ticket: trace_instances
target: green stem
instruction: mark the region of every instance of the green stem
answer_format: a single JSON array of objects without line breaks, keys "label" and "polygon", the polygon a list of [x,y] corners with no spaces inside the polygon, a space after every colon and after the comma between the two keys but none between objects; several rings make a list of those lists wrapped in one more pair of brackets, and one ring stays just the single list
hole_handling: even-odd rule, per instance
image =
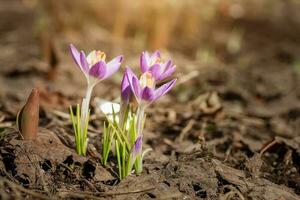
[{"label": "green stem", "polygon": [[136,130],[137,136],[141,135],[143,130],[144,112],[145,114],[145,106],[139,106],[137,112],[137,121]]},{"label": "green stem", "polygon": [[85,124],[86,123],[89,107],[90,102],[93,89],[94,86],[89,84],[88,84],[85,97],[83,99],[81,107],[81,124],[83,128]]},{"label": "green stem", "polygon": [[125,130],[126,124],[127,119],[129,111],[129,105],[128,101],[121,101],[119,119],[119,127],[123,130]]},{"label": "green stem", "polygon": [[[142,105],[141,104],[138,108],[137,113],[137,117],[136,134],[135,140],[141,135],[143,134],[143,129],[144,119],[145,109],[146,107]],[[142,171],[142,143],[141,145],[141,152],[137,155],[135,163],[135,168],[137,176],[138,175],[140,175]]]},{"label": "green stem", "polygon": [[137,155],[135,163],[135,171],[137,175],[140,175],[142,172],[143,167],[142,166],[142,153],[138,154],[140,155]]}]

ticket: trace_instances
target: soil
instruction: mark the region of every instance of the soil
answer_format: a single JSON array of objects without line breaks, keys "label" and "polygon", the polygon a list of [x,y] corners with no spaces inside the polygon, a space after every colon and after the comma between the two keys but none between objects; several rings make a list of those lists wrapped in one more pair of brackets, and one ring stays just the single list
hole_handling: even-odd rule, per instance
[{"label": "soil", "polygon": [[[67,49],[70,37],[57,34],[45,40],[50,44],[41,52],[45,39],[29,28],[34,26],[35,16],[31,9],[26,7],[17,0],[0,2],[0,66],[0,158],[0,199],[225,199],[240,199],[293,200],[300,199],[300,56],[300,26],[293,27],[287,22],[272,23],[263,19],[246,19],[229,22],[219,19],[216,32],[227,32],[233,25],[244,29],[242,49],[237,53],[227,52],[223,44],[207,39],[205,44],[216,50],[215,59],[205,62],[196,58],[192,47],[181,50],[175,45],[171,47],[170,53],[178,67],[177,74],[179,81],[173,91],[147,110],[147,119],[144,136],[145,146],[154,149],[145,157],[143,174],[139,176],[132,175],[122,181],[118,180],[115,161],[111,156],[107,167],[101,166],[101,141],[104,118],[97,107],[98,98],[113,100],[118,97],[121,74],[98,85],[95,89],[89,131],[88,155],[84,157],[78,156],[75,151],[73,132],[67,106],[79,103],[85,88],[85,80],[73,63]],[[16,116],[34,85],[41,89],[41,103],[39,136],[36,141],[23,141],[15,125]],[[129,63],[138,60],[138,54],[133,50],[124,53]],[[109,52],[114,53],[115,48],[109,43],[101,43]]]}]

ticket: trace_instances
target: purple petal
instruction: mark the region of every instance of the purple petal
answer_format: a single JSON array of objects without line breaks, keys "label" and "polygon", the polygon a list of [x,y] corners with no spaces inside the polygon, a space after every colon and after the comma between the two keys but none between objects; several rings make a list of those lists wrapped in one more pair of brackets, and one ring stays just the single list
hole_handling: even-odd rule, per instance
[{"label": "purple petal", "polygon": [[126,76],[126,73],[124,73],[121,84],[121,97],[123,101],[129,101],[132,93],[130,85],[128,80]]},{"label": "purple petal", "polygon": [[176,66],[174,66],[168,69],[157,78],[157,81],[160,81],[172,75],[176,70]]},{"label": "purple petal", "polygon": [[102,78],[104,79],[110,76],[116,72],[117,72],[120,66],[123,59],[123,56],[118,56],[116,57],[112,60],[106,64],[106,73],[104,77]]},{"label": "purple petal", "polygon": [[155,97],[153,101],[157,100],[157,99],[165,94],[169,91],[171,90],[175,83],[176,83],[177,79],[174,79],[170,81],[163,85],[157,89],[156,89],[154,93],[155,93]]},{"label": "purple petal", "polygon": [[150,58],[148,52],[147,53],[146,51],[142,53],[140,57],[140,65],[142,73],[146,73],[144,72],[148,71],[150,60]]},{"label": "purple petal", "polygon": [[160,52],[157,50],[151,55],[150,59],[153,63],[154,62],[159,58],[161,58]]},{"label": "purple petal", "polygon": [[151,57],[149,53],[146,51],[143,53],[145,54],[145,58],[147,62],[148,66],[150,63],[151,58],[149,57]]},{"label": "purple petal", "polygon": [[161,75],[162,71],[161,65],[159,64],[154,64],[149,70],[154,78],[155,78],[156,81],[160,75]]},{"label": "purple petal", "polygon": [[81,64],[80,58],[80,54],[79,52],[73,44],[70,44],[69,46],[71,54],[75,62],[80,68],[81,69],[82,69]]},{"label": "purple petal", "polygon": [[127,78],[128,83],[131,85],[132,83],[132,77],[135,76],[135,75],[129,67],[127,66],[125,69],[125,73],[124,74]]},{"label": "purple petal", "polygon": [[132,78],[132,82],[131,87],[134,93],[137,100],[139,100],[141,97],[141,90],[142,90],[138,79],[136,78],[138,77],[133,76]]},{"label": "purple petal", "polygon": [[93,76],[97,78],[102,79],[106,74],[106,67],[107,69],[105,62],[101,60],[102,61],[100,61],[93,65],[89,71],[89,75]]},{"label": "purple petal", "polygon": [[141,155],[142,151],[142,135],[140,135],[136,140],[134,145],[132,149],[131,150],[131,165],[130,167],[132,168],[135,162],[138,155]]},{"label": "purple petal", "polygon": [[[137,157],[135,156],[138,155],[140,152],[141,154],[142,146],[142,135],[140,135],[136,140],[134,146],[132,150],[132,153],[133,157]],[[140,132],[139,134],[141,134]]]},{"label": "purple petal", "polygon": [[129,67],[126,67],[125,72],[125,74],[126,76],[132,91],[133,91],[134,95],[135,95],[136,99],[140,99],[140,92],[141,90],[138,78],[136,76]]},{"label": "purple petal", "polygon": [[172,66],[172,62],[173,61],[169,60],[167,61],[163,64],[162,65],[162,66],[164,70],[165,71],[171,67]]},{"label": "purple petal", "polygon": [[89,69],[89,65],[86,59],[86,57],[83,51],[81,51],[80,54],[80,58],[81,68],[83,72],[88,73]]},{"label": "purple petal", "polygon": [[143,101],[152,102],[155,98],[155,94],[153,89],[148,87],[147,87],[143,88],[143,89],[141,93],[141,98]]}]

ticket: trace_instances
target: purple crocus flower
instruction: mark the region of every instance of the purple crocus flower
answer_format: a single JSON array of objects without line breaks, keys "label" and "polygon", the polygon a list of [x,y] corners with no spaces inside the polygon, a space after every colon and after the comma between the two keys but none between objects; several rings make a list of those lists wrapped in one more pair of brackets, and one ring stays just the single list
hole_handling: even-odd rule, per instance
[{"label": "purple crocus flower", "polygon": [[140,79],[138,79],[136,75],[133,73],[129,67],[127,67],[125,73],[126,75],[132,91],[139,105],[147,106],[148,105],[152,103],[165,94],[170,91],[176,82],[176,78],[166,83],[158,88],[156,88],[155,78],[153,76],[151,72],[147,71],[141,75]]},{"label": "purple crocus flower", "polygon": [[87,79],[89,85],[96,85],[98,82],[107,78],[116,72],[119,68],[120,67],[123,56],[118,56],[106,63],[105,58],[106,60],[106,56],[104,52],[94,50],[92,51],[86,56],[84,52],[82,51],[79,52],[73,44],[70,44],[70,49],[73,59],[84,74]]},{"label": "purple crocus flower", "polygon": [[175,64],[174,66],[171,60],[165,61],[167,62],[162,62],[161,56],[159,51],[156,51],[151,55],[146,51],[142,53],[140,57],[140,65],[142,73],[144,73],[148,71],[152,74],[156,81],[160,81],[170,76],[175,72],[176,68]]},{"label": "purple crocus flower", "polygon": [[[85,52],[81,51],[79,52],[73,44],[70,44],[70,50],[73,58],[75,62],[84,74],[87,80],[87,89],[86,94],[82,101],[81,108],[81,117],[80,115],[81,123],[81,127],[85,127],[88,123],[89,107],[91,96],[94,86],[99,82],[107,78],[113,74],[118,71],[119,67],[120,67],[123,56],[118,56],[106,63],[106,56],[104,52],[92,50],[86,57]],[[81,129],[84,130],[84,128]]]}]

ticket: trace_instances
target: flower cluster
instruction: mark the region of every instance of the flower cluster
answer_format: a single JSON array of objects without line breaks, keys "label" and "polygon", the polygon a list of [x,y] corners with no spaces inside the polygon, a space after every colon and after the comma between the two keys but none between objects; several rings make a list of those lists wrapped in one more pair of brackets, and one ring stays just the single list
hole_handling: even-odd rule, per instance
[{"label": "flower cluster", "polygon": [[[160,83],[169,77],[175,72],[176,67],[171,60],[163,62],[159,51],[155,51],[152,55],[145,51],[140,55],[140,67],[141,73],[138,77],[129,67],[126,67],[121,84],[121,104],[106,102],[100,105],[101,109],[107,117],[107,121],[104,125],[102,147],[102,162],[105,166],[111,151],[117,158],[120,180],[129,175],[134,171],[138,176],[142,171],[143,158],[145,154],[150,149],[143,150],[143,130],[145,119],[145,114],[146,108],[172,89],[176,82],[175,78],[163,84]],[[69,45],[74,60],[84,74],[87,79],[87,92],[82,101],[81,107],[77,105],[76,117],[70,108],[72,121],[74,128],[77,152],[81,155],[85,155],[87,146],[87,133],[89,117],[89,104],[93,88],[99,82],[115,73],[119,68],[123,57],[119,56],[107,63],[105,61],[106,55],[100,51],[93,51],[86,56],[83,51],[79,52],[73,45]]]},{"label": "flower cluster", "polygon": [[[146,108],[172,89],[177,79],[173,79],[166,83],[158,87],[160,83],[171,76],[176,71],[176,66],[172,64],[171,60],[162,63],[161,54],[157,51],[152,54],[147,52],[143,52],[140,58],[140,64],[141,74],[139,77],[128,67],[126,67],[121,84],[121,99],[120,110],[115,110],[115,106],[112,106],[111,112],[113,116],[111,121],[104,132],[103,147],[103,164],[106,164],[108,156],[109,149],[114,143],[115,149],[115,154],[117,158],[119,171],[119,177],[122,179],[131,174],[134,168],[136,174],[140,174],[142,171],[143,158],[145,154],[150,149],[143,150],[143,128],[145,120],[145,112]],[[137,107],[130,104],[133,100],[137,103]]]}]

